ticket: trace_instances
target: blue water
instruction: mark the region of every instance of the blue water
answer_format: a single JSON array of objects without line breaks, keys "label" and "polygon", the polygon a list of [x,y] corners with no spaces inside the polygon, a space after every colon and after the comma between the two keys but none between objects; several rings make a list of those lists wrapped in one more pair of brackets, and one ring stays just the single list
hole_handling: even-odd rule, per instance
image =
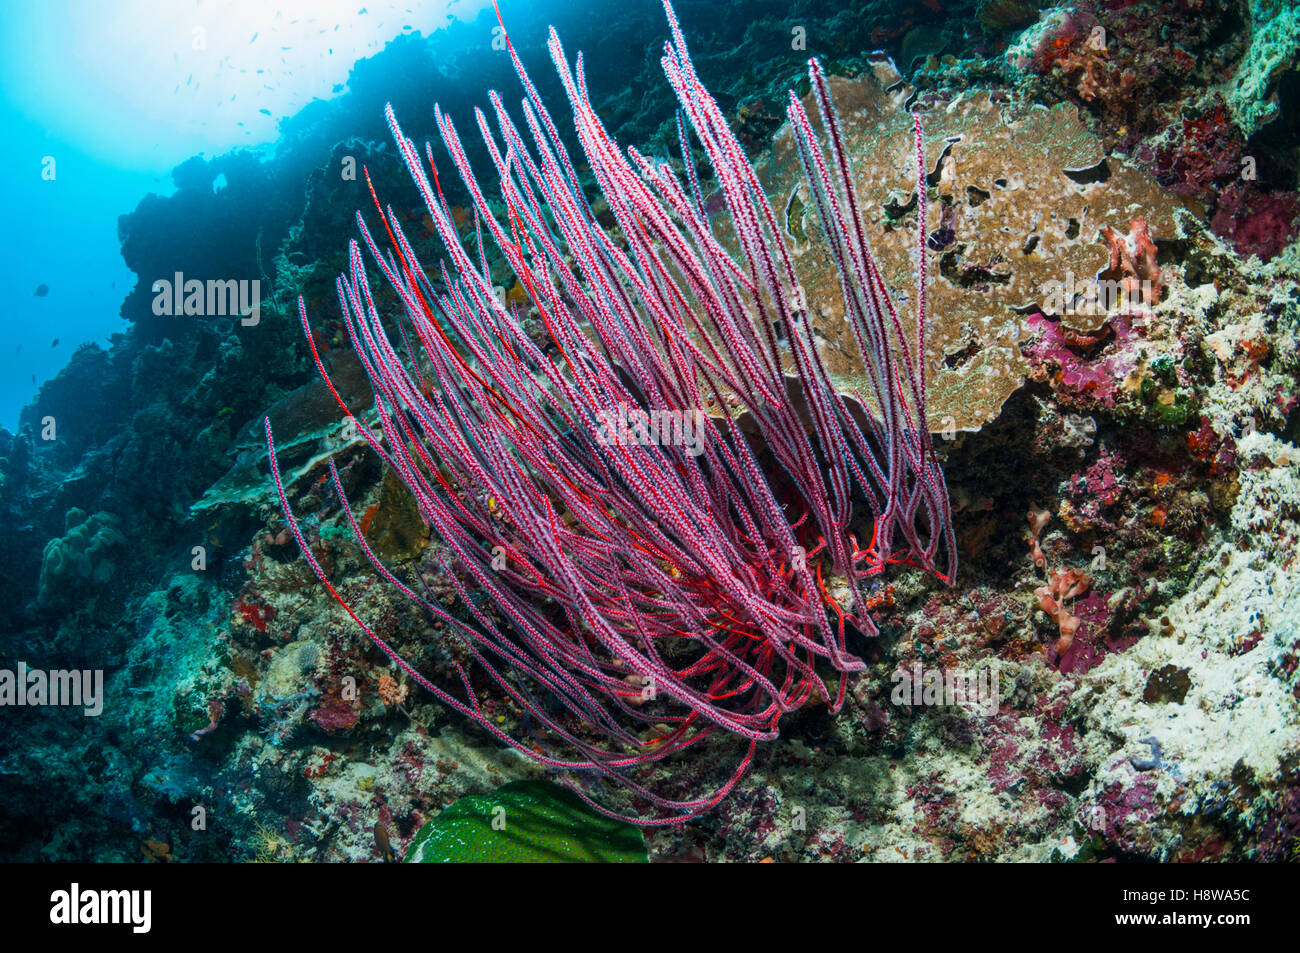
[{"label": "blue water", "polygon": [[6,131],[6,147],[0,155],[0,195],[7,221],[6,270],[11,292],[4,343],[0,347],[0,425],[14,431],[21,409],[86,341],[107,347],[110,336],[128,329],[119,308],[136,279],[121,260],[117,216],[130,212],[149,193],[173,194],[171,169],[193,155],[216,156],[237,147],[272,148],[279,137],[279,122],[313,101],[343,93],[354,64],[403,34],[434,34],[451,16],[472,19],[485,4],[483,0],[419,3],[360,0],[289,0],[272,7],[254,0],[130,0],[105,4],[87,0],[0,3],[0,126]]}]

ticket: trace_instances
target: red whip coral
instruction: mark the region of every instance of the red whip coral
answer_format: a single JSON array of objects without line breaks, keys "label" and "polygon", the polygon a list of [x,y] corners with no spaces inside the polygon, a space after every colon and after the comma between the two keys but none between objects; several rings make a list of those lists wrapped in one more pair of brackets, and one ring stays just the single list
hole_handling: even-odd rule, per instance
[{"label": "red whip coral", "polygon": [[[374,389],[382,439],[360,420],[356,429],[409,489],[442,546],[430,551],[472,620],[449,616],[422,577],[408,585],[382,564],[362,535],[332,461],[329,471],[358,545],[378,574],[448,627],[466,647],[460,698],[419,674],[358,617],[329,581],[291,510],[266,421],[272,471],[291,530],[312,569],[359,625],[415,682],[501,740],[549,766],[617,780],[639,796],[641,824],[676,823],[714,806],[741,778],[759,741],[777,737],[780,717],[821,695],[838,711],[846,686],[827,687],[817,663],[848,673],[865,667],[844,645],[848,625],[873,636],[871,583],[892,563],[908,563],[950,581],[957,563],[947,493],[926,425],[925,191],[919,118],[914,125],[920,195],[916,332],[907,335],[866,242],[850,165],[820,65],[808,66],[825,146],[793,93],[788,114],[871,388],[870,415],[838,393],[818,355],[803,286],[775,214],[729,125],[696,76],[672,8],[665,5],[672,33],[662,63],[682,109],[679,131],[688,178],[611,140],[589,103],[580,54],[572,68],[553,30],[549,50],[573,109],[576,137],[618,229],[599,224],[554,122],[506,38],[526,95],[522,108],[530,145],[493,92],[496,134],[481,111],[476,118],[500,183],[504,216],[493,215],[450,118],[434,107],[443,141],[472,198],[477,254],[465,249],[428,145],[423,158],[388,108],[389,125],[449,258],[438,285],[422,270],[394,212],[374,202],[391,248],[382,253],[359,213],[361,238],[402,305],[396,347],[377,309],[359,243],[350,244],[350,271],[336,282],[343,320]],[[741,738],[747,749],[723,784],[700,797],[672,798],[650,791],[634,770],[676,755],[720,731]],[[737,251],[716,240],[690,154],[689,124],[713,167]],[[512,303],[495,296],[482,239],[486,230],[527,295]],[[480,697],[485,684],[528,719],[523,741],[508,734]],[[874,517],[868,541],[851,531],[854,499]],[[526,310],[547,330],[544,349],[523,328]],[[327,383],[300,300],[308,344]],[[528,732],[545,735],[544,751],[535,750]]]}]

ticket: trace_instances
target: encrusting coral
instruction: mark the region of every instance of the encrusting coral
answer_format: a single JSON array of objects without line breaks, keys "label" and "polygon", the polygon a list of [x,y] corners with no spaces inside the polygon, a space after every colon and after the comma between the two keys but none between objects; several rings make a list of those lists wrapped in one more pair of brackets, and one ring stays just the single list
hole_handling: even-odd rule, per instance
[{"label": "encrusting coral", "polygon": [[[1176,238],[1174,213],[1183,203],[1120,157],[1107,156],[1101,142],[1086,130],[1074,105],[1027,106],[975,89],[948,101],[915,101],[926,130],[927,179],[931,200],[940,211],[927,236],[932,255],[928,287],[933,313],[925,356],[930,380],[928,419],[932,431],[976,430],[993,418],[1029,371],[1019,346],[1033,334],[1026,317],[1041,310],[1055,287],[1088,287],[1114,265],[1103,239],[1109,228],[1125,226],[1141,208],[1148,228],[1143,261],[1154,250],[1149,238]],[[845,145],[857,160],[856,182],[861,195],[877,197],[863,206],[869,241],[888,285],[899,288],[914,268],[911,236],[915,227],[916,188],[893,157],[906,147],[912,123],[906,107],[918,97],[888,61],[876,60],[872,73],[855,78],[831,77],[829,84],[843,120]],[[809,310],[819,316],[818,349],[837,385],[848,392],[864,389],[853,340],[788,127],[778,134],[770,157],[758,163],[759,174],[778,211],[794,256],[805,271]],[[1067,308],[1061,318],[1077,331],[1095,330],[1105,319],[1106,309]]]}]

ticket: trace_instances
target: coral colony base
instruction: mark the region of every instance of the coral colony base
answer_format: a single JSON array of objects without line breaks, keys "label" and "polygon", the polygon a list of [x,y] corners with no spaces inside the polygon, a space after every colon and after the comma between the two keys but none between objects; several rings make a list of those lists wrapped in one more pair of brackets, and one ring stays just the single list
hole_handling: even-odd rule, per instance
[{"label": "coral colony base", "polygon": [[[532,142],[531,150],[494,92],[499,140],[480,111],[475,117],[499,177],[505,216],[495,214],[466,160],[455,125],[435,106],[443,141],[475,203],[477,257],[464,247],[427,145],[428,170],[389,106],[388,123],[450,258],[437,285],[420,265],[395,212],[374,200],[391,245],[383,253],[358,212],[361,239],[402,304],[397,343],[385,329],[357,242],[350,243],[350,272],[337,280],[339,307],[377,399],[380,435],[358,420],[357,431],[410,491],[446,550],[438,562],[474,618],[463,622],[435,603],[425,579],[401,580],[383,565],[360,532],[332,460],[329,473],[357,540],[377,574],[450,628],[469,652],[455,667],[466,694],[457,698],[402,659],[335,591],[289,507],[267,418],[266,435],[277,491],[293,536],[314,572],[375,643],[419,685],[511,746],[554,768],[595,773],[630,787],[654,811],[632,816],[644,825],[674,824],[716,806],[744,774],[759,742],[777,738],[781,718],[819,696],[839,711],[848,682],[829,687],[817,662],[846,675],[865,667],[845,646],[848,631],[877,635],[869,610],[873,590],[890,564],[909,564],[951,582],[957,561],[947,492],[926,425],[926,170],[921,121],[914,116],[914,162],[918,208],[914,334],[908,335],[867,243],[852,171],[822,68],[814,58],[807,66],[825,146],[793,91],[786,111],[871,392],[846,396],[837,390],[820,359],[799,273],[756,172],[694,70],[673,8],[664,3],[672,34],[661,63],[680,103],[682,155],[690,156],[689,125],[715,173],[737,250],[719,241],[693,168],[687,184],[668,168],[612,141],[588,101],[581,54],[571,68],[554,29],[548,46],[573,110],[578,141],[617,224],[608,230],[598,222],[552,119],[512,46],[510,55],[527,94],[521,108]],[[684,765],[718,730],[738,737],[738,764],[717,790],[684,798],[664,797],[637,782],[635,768],[674,757]],[[493,289],[481,242],[486,229],[547,326],[548,340],[540,348]],[[699,419],[695,440],[610,439],[610,417],[630,407],[641,415]],[[506,734],[486,712],[472,672],[481,670],[534,721],[540,743]],[[318,368],[345,414],[356,420],[328,378],[300,298],[301,319]],[[854,502],[871,514],[855,533]],[[576,793],[599,811],[588,786],[573,784]]]}]

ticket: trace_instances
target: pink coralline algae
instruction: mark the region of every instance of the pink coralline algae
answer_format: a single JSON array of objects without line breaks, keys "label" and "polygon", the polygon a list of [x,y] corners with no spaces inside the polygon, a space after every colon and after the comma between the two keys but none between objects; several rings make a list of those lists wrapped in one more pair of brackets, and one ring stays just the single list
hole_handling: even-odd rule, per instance
[{"label": "pink coralline algae", "polygon": [[1300,859],[1300,787],[1291,786],[1282,793],[1275,811],[1261,828],[1258,835],[1256,859],[1267,862],[1294,862]]},{"label": "pink coralline algae", "polygon": [[[1142,336],[1131,314],[1122,312],[1111,315],[1101,330],[1088,335],[1078,334],[1060,321],[1037,313],[1030,316],[1027,323],[1031,330],[1041,336],[1025,349],[1034,365],[1034,377],[1049,380],[1063,401],[1080,406],[1100,405],[1110,409],[1116,406],[1116,390],[1138,364],[1139,356],[1130,345]],[[1102,356],[1093,358],[1094,351]]]},{"label": "pink coralline algae", "polygon": [[310,718],[319,728],[329,734],[345,731],[358,723],[360,716],[357,707],[353,704],[338,698],[329,698],[312,712]]},{"label": "pink coralline algae", "polygon": [[1141,145],[1136,151],[1137,158],[1151,168],[1158,182],[1178,194],[1198,199],[1207,199],[1215,195],[1220,187],[1240,175],[1243,140],[1239,131],[1233,124],[1226,106],[1216,97],[1216,104],[1193,118],[1181,118],[1181,125],[1170,126],[1155,142]]},{"label": "pink coralline algae", "polygon": [[1056,810],[1068,803],[1056,786],[1062,781],[1078,775],[1083,770],[1083,761],[1075,739],[1075,729],[1065,718],[1066,700],[1033,699],[1034,723],[1026,724],[1020,711],[1008,710],[972,725],[980,747],[987,753],[983,760],[986,774],[995,794],[1015,788],[1020,794],[1038,801],[1049,810]]},{"label": "pink coralline algae", "polygon": [[1214,232],[1229,241],[1241,256],[1255,255],[1266,262],[1274,257],[1296,237],[1297,225],[1300,220],[1300,200],[1294,193],[1280,192],[1265,192],[1247,183],[1235,183],[1222,191],[1219,204],[1211,221],[1211,227]]},{"label": "pink coralline algae", "polygon": [[1108,783],[1093,803],[1080,805],[1080,820],[1083,826],[1101,835],[1109,846],[1120,851],[1142,854],[1149,848],[1150,829],[1146,824],[1161,812],[1157,797],[1155,781],[1143,776],[1130,782],[1116,781]]},{"label": "pink coralline algae", "polygon": [[1080,491],[1096,499],[1100,506],[1105,507],[1115,504],[1122,494],[1123,490],[1117,470],[1120,460],[1117,453],[1104,449],[1093,464],[1076,479]]}]

